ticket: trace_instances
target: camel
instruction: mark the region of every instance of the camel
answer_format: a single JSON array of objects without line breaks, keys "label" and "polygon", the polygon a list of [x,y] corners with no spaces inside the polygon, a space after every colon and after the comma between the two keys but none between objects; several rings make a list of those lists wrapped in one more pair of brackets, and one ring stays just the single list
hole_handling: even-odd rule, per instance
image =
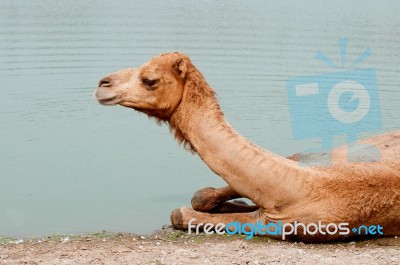
[{"label": "camel", "polygon": [[[120,105],[142,112],[155,119],[159,123],[167,123],[177,141],[189,151],[198,155],[214,173],[223,178],[228,185],[221,188],[207,187],[196,192],[191,200],[192,207],[181,207],[171,212],[171,221],[174,228],[184,230],[192,229],[194,225],[210,224],[214,225],[234,222],[256,224],[314,224],[347,223],[349,229],[364,226],[381,226],[384,236],[400,235],[400,132],[391,132],[360,141],[361,143],[373,145],[381,150],[381,162],[363,162],[349,163],[346,158],[346,147],[337,147],[332,151],[333,163],[327,167],[318,166],[304,167],[297,162],[298,154],[285,158],[257,146],[242,136],[226,121],[218,103],[215,91],[207,83],[204,77],[185,54],[174,52],[156,56],[138,68],[129,68],[109,75],[100,80],[94,95],[101,105]],[[307,229],[300,225],[297,234],[287,235],[286,239],[307,242],[324,242],[366,237],[366,233],[358,233],[350,231],[346,234],[340,233],[328,233],[322,230],[307,233]],[[239,201],[231,201],[239,198],[249,198],[255,205],[246,205]],[[273,238],[283,239],[273,228],[266,236]]]}]

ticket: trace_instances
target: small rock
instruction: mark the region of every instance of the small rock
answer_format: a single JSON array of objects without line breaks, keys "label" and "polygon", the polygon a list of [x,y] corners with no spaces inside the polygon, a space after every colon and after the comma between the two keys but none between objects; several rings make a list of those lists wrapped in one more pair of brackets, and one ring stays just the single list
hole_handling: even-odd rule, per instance
[{"label": "small rock", "polygon": [[305,255],[305,252],[303,250],[299,249],[297,250],[299,254]]}]

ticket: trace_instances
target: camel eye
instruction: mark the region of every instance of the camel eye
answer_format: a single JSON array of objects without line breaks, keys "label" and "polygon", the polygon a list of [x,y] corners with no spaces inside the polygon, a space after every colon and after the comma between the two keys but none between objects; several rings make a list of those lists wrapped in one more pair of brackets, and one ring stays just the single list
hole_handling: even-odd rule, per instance
[{"label": "camel eye", "polygon": [[145,78],[141,80],[143,81],[142,82],[147,88],[148,89],[156,89],[152,86],[157,85],[155,84],[159,82],[158,81],[160,80],[156,79],[153,80]]}]

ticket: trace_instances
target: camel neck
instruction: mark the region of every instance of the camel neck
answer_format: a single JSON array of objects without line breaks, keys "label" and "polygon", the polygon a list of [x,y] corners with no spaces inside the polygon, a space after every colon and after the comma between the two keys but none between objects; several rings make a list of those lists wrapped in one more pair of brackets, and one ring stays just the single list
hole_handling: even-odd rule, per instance
[{"label": "camel neck", "polygon": [[[210,168],[214,172],[221,177],[237,192],[241,195],[250,199],[255,203],[259,205],[264,205],[265,208],[276,207],[276,200],[282,200],[282,192],[287,191],[287,195],[291,196],[293,192],[297,193],[296,196],[300,193],[295,187],[301,187],[302,181],[300,177],[302,169],[294,162],[262,149],[249,141],[233,129],[225,119],[219,108],[218,104],[211,99],[201,107],[193,108],[184,113],[179,113],[173,118],[178,119],[179,114],[184,115],[185,122],[177,125],[181,127],[176,128],[188,143],[193,150],[198,153],[201,158]],[[262,198],[268,193],[271,199],[268,203]]]}]

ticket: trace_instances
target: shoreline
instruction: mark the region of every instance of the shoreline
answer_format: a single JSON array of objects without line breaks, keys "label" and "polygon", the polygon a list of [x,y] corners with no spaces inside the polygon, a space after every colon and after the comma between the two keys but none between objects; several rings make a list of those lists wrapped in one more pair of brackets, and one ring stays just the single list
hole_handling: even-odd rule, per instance
[{"label": "shoreline", "polygon": [[206,264],[214,263],[219,264],[268,264],[272,263],[329,264],[400,264],[400,237],[380,238],[354,242],[338,243],[312,244],[299,243],[275,240],[265,237],[255,237],[250,240],[246,240],[244,235],[191,235],[182,231],[174,230],[170,227],[164,227],[151,234],[145,235],[137,235],[125,233],[112,233],[104,232],[85,235],[60,235],[20,240],[10,239],[0,238],[0,264],[86,264],[90,263],[99,264]]}]

